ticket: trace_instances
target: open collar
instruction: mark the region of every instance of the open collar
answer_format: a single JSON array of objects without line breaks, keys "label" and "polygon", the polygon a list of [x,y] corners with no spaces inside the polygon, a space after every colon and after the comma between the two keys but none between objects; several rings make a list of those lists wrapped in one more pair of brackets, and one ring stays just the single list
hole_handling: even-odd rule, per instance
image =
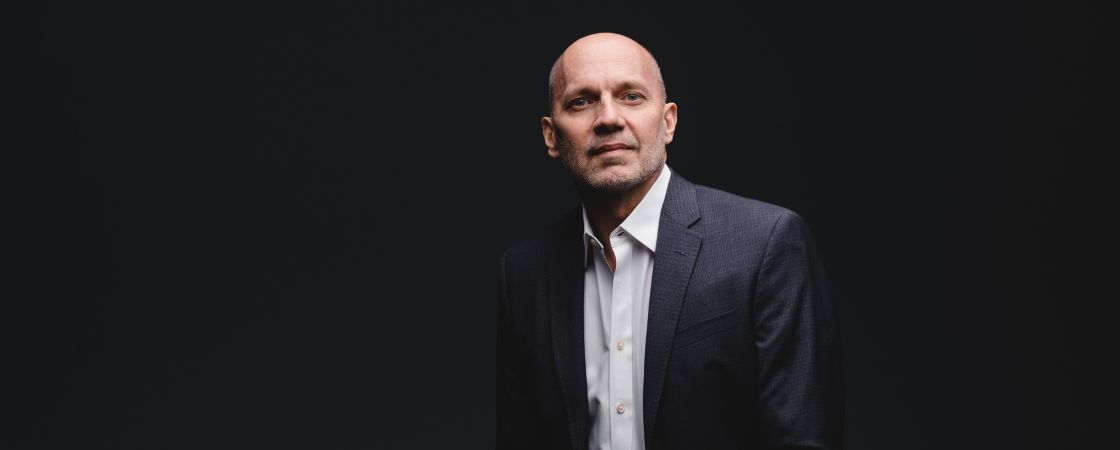
[{"label": "open collar", "polygon": [[[667,194],[671,172],[667,165],[663,165],[660,173],[650,189],[635,208],[612,233],[622,230],[651,251],[656,253],[656,248],[661,212]],[[586,206],[582,208],[584,243],[584,269],[589,265],[591,252],[588,250],[593,243],[603,246],[595,236],[590,224]]]}]

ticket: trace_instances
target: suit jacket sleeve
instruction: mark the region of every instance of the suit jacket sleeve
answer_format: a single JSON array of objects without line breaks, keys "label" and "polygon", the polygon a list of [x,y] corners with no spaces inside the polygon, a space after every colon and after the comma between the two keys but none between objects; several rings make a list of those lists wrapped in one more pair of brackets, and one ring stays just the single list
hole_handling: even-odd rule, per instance
[{"label": "suit jacket sleeve", "polygon": [[511,307],[507,284],[506,255],[503,255],[500,264],[499,290],[497,328],[496,367],[496,449],[514,449],[531,448],[529,440],[533,431],[524,414],[516,409],[517,405],[528,405],[528,396],[525,391],[524,381],[514,357]]},{"label": "suit jacket sleeve", "polygon": [[843,389],[839,350],[823,268],[814,248],[810,233],[801,218],[793,212],[785,212],[776,222],[769,239],[759,274],[753,317],[758,359],[760,423],[764,448],[783,449],[842,449]]}]

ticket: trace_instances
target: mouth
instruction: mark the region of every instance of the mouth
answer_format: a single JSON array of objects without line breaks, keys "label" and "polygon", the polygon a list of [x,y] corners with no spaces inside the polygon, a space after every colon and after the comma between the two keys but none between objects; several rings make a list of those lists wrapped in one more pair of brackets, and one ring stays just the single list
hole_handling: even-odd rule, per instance
[{"label": "mouth", "polygon": [[632,148],[626,144],[618,143],[611,143],[604,145],[595,147],[589,152],[591,156],[596,156],[604,154],[620,151],[630,150]]}]

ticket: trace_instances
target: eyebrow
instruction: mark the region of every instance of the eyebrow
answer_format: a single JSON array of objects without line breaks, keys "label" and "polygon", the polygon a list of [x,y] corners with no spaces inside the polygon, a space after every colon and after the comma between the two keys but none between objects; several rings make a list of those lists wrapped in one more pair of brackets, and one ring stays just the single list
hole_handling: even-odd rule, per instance
[{"label": "eyebrow", "polygon": [[[638,90],[647,92],[650,90],[642,83],[635,80],[625,80],[611,85],[610,88],[613,91]],[[589,86],[583,86],[573,89],[566,89],[561,98],[564,99],[570,98],[574,96],[586,96],[599,93],[597,90]]]}]

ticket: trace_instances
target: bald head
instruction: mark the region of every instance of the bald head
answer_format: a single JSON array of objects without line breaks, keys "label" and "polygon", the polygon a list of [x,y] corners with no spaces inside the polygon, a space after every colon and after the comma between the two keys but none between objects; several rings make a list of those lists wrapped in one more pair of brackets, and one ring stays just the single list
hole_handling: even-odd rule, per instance
[{"label": "bald head", "polygon": [[656,80],[662,101],[666,101],[667,95],[663,78],[659,66],[651,52],[631,38],[615,33],[596,33],[581,38],[572,43],[554,62],[549,75],[549,104],[553,105],[557,95],[562,93],[568,83],[578,71],[602,61],[631,60],[637,63],[641,70]]}]

